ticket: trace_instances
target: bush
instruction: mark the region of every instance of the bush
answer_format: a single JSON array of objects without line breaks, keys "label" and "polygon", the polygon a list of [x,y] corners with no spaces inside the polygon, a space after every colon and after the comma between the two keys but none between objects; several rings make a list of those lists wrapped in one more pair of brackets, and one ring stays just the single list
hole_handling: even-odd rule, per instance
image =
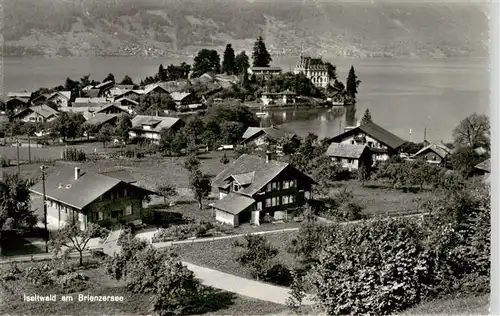
[{"label": "bush", "polygon": [[208,222],[196,221],[198,222],[179,225],[176,225],[165,228],[160,229],[153,237],[152,242],[165,242],[170,241],[181,240],[193,237],[206,237],[209,230],[213,228],[212,224]]},{"label": "bush", "polygon": [[284,265],[280,263],[276,263],[278,264],[275,264],[265,272],[264,280],[268,282],[273,283],[277,285],[289,287],[292,283],[293,279],[292,273],[290,269]]},{"label": "bush", "polygon": [[388,219],[363,223],[358,225],[339,225],[332,227],[330,236],[324,248],[319,255],[319,261],[313,265],[309,278],[310,283],[314,290],[321,305],[328,314],[376,314],[380,315],[391,314],[405,309],[417,303],[425,298],[434,280],[429,262],[429,255],[422,243],[422,232],[420,226],[413,222],[395,219]]},{"label": "bush", "polygon": [[68,161],[76,161],[74,162],[86,161],[86,156],[85,152],[79,149],[75,148],[66,148],[63,152],[62,159]]},{"label": "bush", "polygon": [[16,280],[17,278],[21,273],[22,272],[18,267],[16,263],[12,263],[14,264],[10,264],[8,269],[5,270],[1,277],[1,280],[7,281]]},{"label": "bush", "polygon": [[57,282],[63,289],[64,290],[69,293],[76,292],[80,291],[86,288],[86,285],[89,279],[89,277],[81,273],[77,272],[73,272],[68,274],[63,275],[58,278],[57,277]]},{"label": "bush", "polygon": [[50,276],[50,271],[52,270],[49,265],[45,264],[41,266],[33,266],[26,268],[23,273],[23,277],[28,281],[37,286],[52,286],[54,283],[53,279]]}]

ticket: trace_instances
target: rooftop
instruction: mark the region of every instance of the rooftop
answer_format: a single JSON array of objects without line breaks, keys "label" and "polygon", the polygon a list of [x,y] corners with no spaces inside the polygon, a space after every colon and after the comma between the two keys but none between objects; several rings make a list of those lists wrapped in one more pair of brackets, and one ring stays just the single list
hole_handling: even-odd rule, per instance
[{"label": "rooftop", "polygon": [[333,157],[350,158],[355,159],[359,159],[362,155],[364,151],[369,148],[365,145],[348,144],[336,143],[331,143],[326,151],[326,155]]},{"label": "rooftop", "polygon": [[153,127],[150,131],[160,132],[164,128],[168,129],[181,120],[179,118],[171,117],[150,116],[142,115],[136,115],[132,120],[132,128],[142,130],[144,125],[152,125]]},{"label": "rooftop", "polygon": [[354,135],[360,132],[362,132],[393,149],[400,147],[405,141],[387,130],[374,123],[368,123],[356,127],[349,130],[334,137],[330,139],[330,142],[340,142],[347,137]]}]

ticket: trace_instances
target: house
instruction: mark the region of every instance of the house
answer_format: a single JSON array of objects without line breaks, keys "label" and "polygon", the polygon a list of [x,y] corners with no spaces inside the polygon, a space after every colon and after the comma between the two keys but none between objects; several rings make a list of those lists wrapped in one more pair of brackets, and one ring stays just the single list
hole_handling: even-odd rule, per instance
[{"label": "house", "polygon": [[263,77],[266,79],[268,79],[274,76],[279,76],[282,72],[282,68],[280,67],[251,67],[247,70],[249,75],[254,75],[257,77]]},{"label": "house", "polygon": [[215,80],[220,83],[223,82],[227,82],[233,84],[237,84],[240,82],[239,77],[235,75],[217,74],[215,76]]},{"label": "house", "polygon": [[31,100],[31,104],[35,105],[39,105],[45,103],[50,95],[46,94],[41,94],[35,97]]},{"label": "house", "polygon": [[268,153],[265,159],[255,156],[243,154],[215,177],[211,185],[219,191],[219,200],[213,204],[216,220],[233,226],[237,226],[243,223],[258,225],[267,218],[271,218],[275,220],[280,220],[291,218],[296,211],[300,211],[302,206],[311,198],[312,186],[317,183],[308,176],[287,163],[272,160]]},{"label": "house", "polygon": [[361,144],[366,144],[372,153],[372,158],[374,162],[387,160],[391,155],[396,154],[399,148],[405,141],[385,129],[374,123],[368,123],[347,130],[343,133],[329,139],[329,143]]},{"label": "house", "polygon": [[132,120],[132,127],[129,133],[130,138],[139,137],[151,140],[156,143],[158,143],[161,137],[161,133],[162,129],[166,129],[170,130],[175,131],[179,130],[185,123],[181,119],[173,117],[147,116],[145,115],[136,115]]},{"label": "house", "polygon": [[144,95],[149,95],[153,94],[162,95],[169,95],[169,91],[162,86],[161,84],[157,83],[153,84],[152,84],[145,87],[144,91]]},{"label": "house", "polygon": [[122,90],[122,92],[123,93],[114,95],[114,99],[127,98],[136,101],[138,101],[140,97],[144,94],[144,90],[138,90],[140,89],[136,90]]},{"label": "house", "polygon": [[56,104],[58,108],[62,107],[66,107],[70,105],[71,93],[71,91],[57,91],[48,97],[47,100]]},{"label": "house", "polygon": [[81,98],[76,98],[72,105],[72,107],[83,107],[96,106],[100,106],[111,103],[113,101],[109,98],[105,98],[101,97],[91,98],[83,97]]},{"label": "house", "polygon": [[195,94],[187,92],[172,92],[170,95],[171,97],[178,107],[190,105],[188,104],[194,104],[199,102],[199,99]]},{"label": "house", "polygon": [[108,114],[127,114],[129,113],[128,110],[118,105],[114,104],[106,104],[96,109],[95,113]]},{"label": "house", "polygon": [[115,126],[119,116],[118,114],[112,114],[94,113],[93,116],[89,117],[87,121],[81,126],[85,127],[90,126],[94,126],[98,129],[107,124],[109,124],[113,126]]},{"label": "house", "polygon": [[301,55],[294,69],[294,74],[303,74],[317,87],[323,88],[327,87],[330,82],[330,79],[327,66],[322,60],[321,58],[313,58],[309,56],[303,56]]},{"label": "house", "polygon": [[121,98],[117,99],[114,102],[114,104],[121,105],[119,106],[125,107],[129,110],[138,105],[140,104],[137,101],[124,97]]},{"label": "house", "polygon": [[46,105],[36,105],[38,106],[33,106],[23,110],[13,115],[11,119],[18,119],[24,122],[34,122],[32,123],[38,122],[42,123],[49,122],[57,118],[59,112]]},{"label": "house", "polygon": [[113,81],[109,80],[95,86],[94,89],[97,90],[98,90],[98,97],[111,97],[111,95],[110,91],[114,86],[115,83]]},{"label": "house", "polygon": [[5,103],[5,106],[6,110],[10,110],[16,113],[22,110],[27,108],[29,105],[29,101],[25,99],[14,97],[16,98],[12,98],[8,99]]},{"label": "house", "polygon": [[135,89],[133,84],[115,84],[113,88],[114,89],[131,90]]},{"label": "house", "polygon": [[262,127],[249,127],[245,132],[242,137],[241,145],[246,146],[253,145],[257,147],[268,145],[268,140],[271,139],[276,142],[286,138],[289,139],[296,137],[295,133],[290,133],[272,126],[273,127],[260,128]]},{"label": "house", "polygon": [[481,175],[490,174],[491,172],[490,158],[488,158],[488,159],[478,164],[474,167],[476,169],[476,173]]},{"label": "house", "polygon": [[[87,171],[82,171],[79,167],[71,168],[66,167],[56,170],[45,178],[45,192],[47,203],[47,212],[49,220],[56,222],[59,228],[68,223],[74,223],[83,230],[87,228],[89,223],[96,223],[102,225],[110,224],[112,227],[141,219],[143,212],[143,202],[146,197],[156,193],[134,185],[130,180],[130,176],[123,178],[123,174],[127,171],[104,173],[98,173]],[[43,196],[43,183],[39,182],[29,189],[32,193]]]},{"label": "house", "polygon": [[365,163],[371,164],[371,154],[370,150],[367,145],[355,144],[335,143],[331,143],[328,148],[325,154],[330,157],[334,162],[338,163],[345,169],[349,171],[353,171],[357,170]]},{"label": "house", "polygon": [[279,105],[295,104],[296,102],[296,93],[292,92],[293,91],[286,90],[286,91],[278,93],[262,92],[261,99],[264,105],[266,106],[272,104],[281,104]]},{"label": "house", "polygon": [[30,100],[32,92],[25,91],[22,91],[18,92],[8,92],[7,94],[7,98],[10,99],[20,99],[27,103]]},{"label": "house", "polygon": [[440,165],[446,166],[449,159],[448,160],[451,150],[444,145],[431,143],[420,150],[411,157],[413,158],[422,159],[429,163],[438,164],[442,164]]}]

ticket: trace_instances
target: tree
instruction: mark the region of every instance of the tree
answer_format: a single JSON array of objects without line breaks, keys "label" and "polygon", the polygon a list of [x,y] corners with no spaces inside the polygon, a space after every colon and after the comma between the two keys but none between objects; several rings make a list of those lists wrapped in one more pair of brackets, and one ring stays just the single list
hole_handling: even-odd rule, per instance
[{"label": "tree", "polygon": [[229,163],[229,159],[225,153],[224,154],[221,158],[220,162],[224,164],[225,165]]},{"label": "tree", "polygon": [[82,133],[82,126],[85,121],[85,119],[82,114],[78,113],[66,112],[61,112],[56,120],[50,123],[51,127],[53,136],[62,137],[64,142],[67,138],[74,138]]},{"label": "tree", "polygon": [[372,119],[371,114],[368,108],[367,108],[361,120],[360,124],[362,125],[370,123],[373,123]]},{"label": "tree", "polygon": [[269,67],[269,65],[272,60],[272,58],[267,49],[263,39],[260,35],[259,37],[254,44],[253,55],[252,53],[253,62],[253,66],[256,67]]},{"label": "tree", "polygon": [[134,85],[134,83],[131,77],[127,75],[125,75],[120,84],[125,85]]},{"label": "tree", "polygon": [[132,123],[129,115],[127,114],[123,114],[121,115],[120,115],[117,121],[116,126],[114,133],[116,135],[120,137],[121,137],[121,139],[125,141],[128,140],[129,136],[129,131],[132,127]]},{"label": "tree", "polygon": [[114,75],[110,73],[106,78],[104,78],[103,82],[112,81],[114,84],[115,80]]},{"label": "tree", "polygon": [[450,159],[451,163],[453,169],[459,172],[463,177],[468,177],[474,169],[476,165],[485,159],[479,155],[473,148],[469,147],[460,147],[450,155]]},{"label": "tree", "polygon": [[[366,181],[369,180],[372,172],[372,163],[371,158],[369,161],[364,162],[360,164],[357,175],[359,180],[361,181],[363,186],[364,186]],[[366,155],[369,156],[371,157],[371,155]]]},{"label": "tree", "polygon": [[245,235],[244,239],[244,243],[238,242],[240,241],[235,242],[235,246],[241,248],[241,251],[237,254],[236,261],[246,267],[250,268],[252,276],[258,280],[266,276],[266,273],[272,265],[272,260],[278,255],[278,250],[271,245],[263,236],[257,235]]},{"label": "tree", "polygon": [[241,51],[235,58],[235,73],[237,74],[241,74],[245,71],[247,71],[250,66],[249,59],[249,57],[247,56],[245,51]]},{"label": "tree", "polygon": [[490,148],[490,124],[488,116],[484,115],[479,115],[473,112],[473,114],[464,119],[454,128],[453,132],[453,136],[455,144],[460,147],[469,147],[473,149],[480,147]]},{"label": "tree", "polygon": [[198,314],[192,310],[196,305],[196,301],[201,298],[199,281],[194,277],[194,273],[186,268],[174,253],[159,251],[144,241],[135,238],[130,234],[125,234],[119,237],[118,243],[121,248],[121,252],[115,254],[108,263],[107,271],[113,278],[124,281],[128,289],[134,293],[146,294],[151,296],[150,304],[150,311],[162,315],[177,315]]},{"label": "tree", "polygon": [[325,65],[326,65],[329,78],[330,81],[336,80],[337,78],[336,70],[336,66],[330,63],[331,62],[326,62]]},{"label": "tree", "polygon": [[197,168],[191,170],[189,180],[190,188],[193,192],[194,197],[199,205],[199,209],[202,209],[203,205],[202,204],[202,199],[208,197],[211,191],[211,184],[210,177],[204,174]]},{"label": "tree", "polygon": [[348,76],[346,84],[346,92],[348,97],[354,102],[355,102],[356,98],[356,94],[358,93],[357,89],[359,85],[361,82],[357,77],[353,66],[351,66]]},{"label": "tree", "polygon": [[164,199],[164,204],[167,204],[167,198],[169,198],[177,195],[177,191],[174,185],[167,183],[160,185],[157,187],[157,191]]},{"label": "tree", "polygon": [[226,47],[223,58],[222,67],[222,72],[227,74],[230,75],[234,73],[235,73],[235,54],[231,44],[227,44]]},{"label": "tree", "polygon": [[220,59],[219,55],[216,50],[201,49],[197,55],[194,59],[193,70],[192,77],[198,77],[208,72],[219,73],[220,71]]},{"label": "tree", "polygon": [[0,230],[31,228],[35,226],[37,222],[37,217],[31,209],[31,202],[28,181],[22,179],[16,174],[7,174],[0,182]]},{"label": "tree", "polygon": [[102,142],[104,147],[105,147],[106,143],[112,140],[113,132],[113,127],[109,124],[105,124],[105,125],[101,127],[98,133],[97,137],[98,141]]},{"label": "tree", "polygon": [[61,251],[66,255],[73,250],[79,252],[79,265],[83,266],[83,252],[87,249],[87,245],[90,239],[99,237],[100,238],[104,238],[108,232],[97,224],[91,223],[87,223],[87,229],[82,230],[74,223],[66,225],[59,230],[52,241],[52,246],[54,247],[56,257]]},{"label": "tree", "polygon": [[195,170],[199,169],[200,163],[200,162],[197,156],[193,154],[189,154],[185,159],[184,164],[185,169],[189,171],[189,172],[193,172]]}]

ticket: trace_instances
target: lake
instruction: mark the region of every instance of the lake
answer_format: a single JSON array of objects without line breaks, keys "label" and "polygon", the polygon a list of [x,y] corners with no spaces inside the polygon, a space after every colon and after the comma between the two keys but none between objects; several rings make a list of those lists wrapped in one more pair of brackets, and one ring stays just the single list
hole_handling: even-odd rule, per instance
[{"label": "lake", "polygon": [[[483,114],[489,114],[489,76],[487,59],[450,59],[428,60],[404,59],[348,59],[323,57],[323,59],[337,65],[337,73],[340,80],[345,82],[350,66],[353,65],[361,82],[359,89],[357,108],[357,117],[362,117],[365,109],[369,108],[374,122],[389,130],[405,140],[422,141],[427,128],[427,139],[431,141],[450,141],[452,130],[460,120],[475,112]],[[109,73],[113,73],[118,81],[127,74],[137,81],[156,72],[159,65],[177,64],[183,61],[192,62],[192,58],[178,59],[149,59],[138,57],[94,57],[90,58],[3,58],[3,91],[35,90],[40,87],[53,87],[64,83],[66,76],[76,80],[87,74],[99,82]],[[341,132],[345,124],[343,117],[334,111],[328,111],[324,109],[292,110],[274,111],[267,117],[263,119],[263,125],[281,125],[303,137],[311,131],[321,137],[332,137]],[[283,57],[274,61],[273,65],[279,65],[287,72],[295,66],[296,57]]]}]

